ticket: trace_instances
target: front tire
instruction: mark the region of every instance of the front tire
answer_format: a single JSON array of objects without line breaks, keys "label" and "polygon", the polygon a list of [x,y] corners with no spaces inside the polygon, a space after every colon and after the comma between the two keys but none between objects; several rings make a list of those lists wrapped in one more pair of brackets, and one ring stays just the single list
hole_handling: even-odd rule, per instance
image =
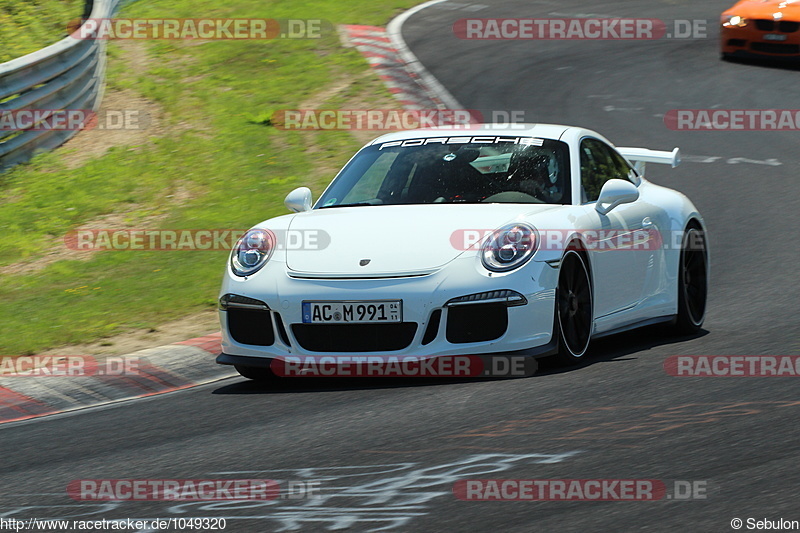
[{"label": "front tire", "polygon": [[678,312],[675,322],[675,331],[679,334],[692,334],[699,331],[704,321],[706,311],[708,274],[707,267],[708,260],[705,239],[705,233],[697,227],[689,227],[684,233],[681,250],[678,277]]},{"label": "front tire", "polygon": [[589,271],[585,260],[579,252],[571,249],[566,252],[561,262],[556,299],[556,312],[559,340],[559,352],[554,358],[558,363],[566,365],[575,365],[581,361],[588,348],[591,337],[593,321],[593,297]]}]

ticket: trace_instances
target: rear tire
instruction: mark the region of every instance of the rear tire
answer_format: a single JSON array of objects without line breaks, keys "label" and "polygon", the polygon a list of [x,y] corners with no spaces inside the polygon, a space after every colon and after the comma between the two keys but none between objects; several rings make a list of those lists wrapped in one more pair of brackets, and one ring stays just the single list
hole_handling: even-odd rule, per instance
[{"label": "rear tire", "polygon": [[708,274],[707,268],[708,260],[705,242],[705,232],[694,226],[690,226],[684,233],[680,257],[678,279],[678,312],[674,324],[674,331],[679,334],[692,334],[699,331],[704,321],[706,311]]},{"label": "rear tire", "polygon": [[587,265],[582,255],[576,250],[570,249],[565,254],[561,262],[558,285],[556,296],[556,317],[558,329],[558,354],[552,359],[561,365],[574,365],[579,363],[587,351],[591,337],[593,321],[593,298],[591,282]]},{"label": "rear tire", "polygon": [[255,367],[239,365],[234,365],[234,367],[241,376],[254,381],[263,382],[274,381],[277,377],[270,367]]}]

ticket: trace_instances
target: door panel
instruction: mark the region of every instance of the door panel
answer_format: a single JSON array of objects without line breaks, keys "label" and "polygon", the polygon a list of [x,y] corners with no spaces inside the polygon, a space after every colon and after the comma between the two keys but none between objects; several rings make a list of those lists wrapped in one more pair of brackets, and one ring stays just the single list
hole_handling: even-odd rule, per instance
[{"label": "door panel", "polygon": [[[604,216],[595,211],[595,202],[604,183],[610,179],[620,179],[636,182],[635,173],[621,156],[607,144],[597,139],[586,138],[581,141],[581,196],[587,210],[586,215],[594,224],[584,232],[588,240],[591,236],[590,255],[594,271],[595,318],[597,318],[632,308],[641,302],[646,292],[647,273],[652,259],[651,247],[642,241],[644,226],[652,222],[650,205],[641,198],[635,202],[619,205]],[[590,231],[597,229],[596,235]]]}]

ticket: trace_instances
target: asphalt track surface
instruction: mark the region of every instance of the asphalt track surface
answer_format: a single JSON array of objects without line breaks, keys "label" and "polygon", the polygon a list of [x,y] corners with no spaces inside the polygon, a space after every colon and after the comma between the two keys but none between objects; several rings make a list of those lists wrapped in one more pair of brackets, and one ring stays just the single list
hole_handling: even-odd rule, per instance
[{"label": "asphalt track surface", "polygon": [[[732,518],[800,519],[796,493],[800,482],[800,398],[797,378],[688,378],[667,376],[662,363],[670,355],[800,355],[797,230],[800,226],[797,132],[672,132],[660,118],[667,110],[684,108],[797,109],[799,71],[783,67],[719,61],[716,22],[728,2],[650,1],[603,2],[504,0],[479,11],[465,11],[466,4],[433,6],[410,17],[402,32],[412,51],[467,109],[525,111],[527,120],[583,125],[598,130],[618,145],[669,149],[679,145],[690,160],[675,170],[651,165],[650,179],[684,191],[704,214],[710,231],[713,281],[704,333],[691,338],[670,338],[651,328],[596,341],[586,366],[567,371],[550,368],[528,379],[460,382],[341,381],[305,382],[268,389],[238,378],[159,397],[5,426],[0,431],[3,461],[0,517],[76,517],[83,518],[228,517],[227,532],[290,531],[731,531]],[[572,16],[582,15],[709,20],[708,39],[611,42],[464,41],[454,38],[450,27],[457,18]],[[70,480],[92,478],[161,479],[244,478],[320,481],[322,499],[216,504],[141,502],[95,504],[70,500],[64,493]],[[705,482],[706,499],[624,502],[463,502],[452,496],[453,482],[466,478],[541,479],[649,479]]]}]

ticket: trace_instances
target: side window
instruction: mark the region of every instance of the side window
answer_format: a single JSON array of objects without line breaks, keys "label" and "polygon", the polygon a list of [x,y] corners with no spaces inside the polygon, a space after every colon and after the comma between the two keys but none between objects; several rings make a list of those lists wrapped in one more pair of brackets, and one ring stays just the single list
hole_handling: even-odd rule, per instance
[{"label": "side window", "polygon": [[615,162],[619,173],[622,177],[619,179],[626,179],[635,184],[637,183],[636,172],[626,160],[617,151],[607,147],[608,150],[612,158]]},{"label": "side window", "polygon": [[618,154],[606,144],[596,139],[587,138],[582,141],[580,147],[581,177],[581,202],[586,203],[596,201],[603,186],[608,179],[620,179],[632,181],[635,173],[628,163]]}]

